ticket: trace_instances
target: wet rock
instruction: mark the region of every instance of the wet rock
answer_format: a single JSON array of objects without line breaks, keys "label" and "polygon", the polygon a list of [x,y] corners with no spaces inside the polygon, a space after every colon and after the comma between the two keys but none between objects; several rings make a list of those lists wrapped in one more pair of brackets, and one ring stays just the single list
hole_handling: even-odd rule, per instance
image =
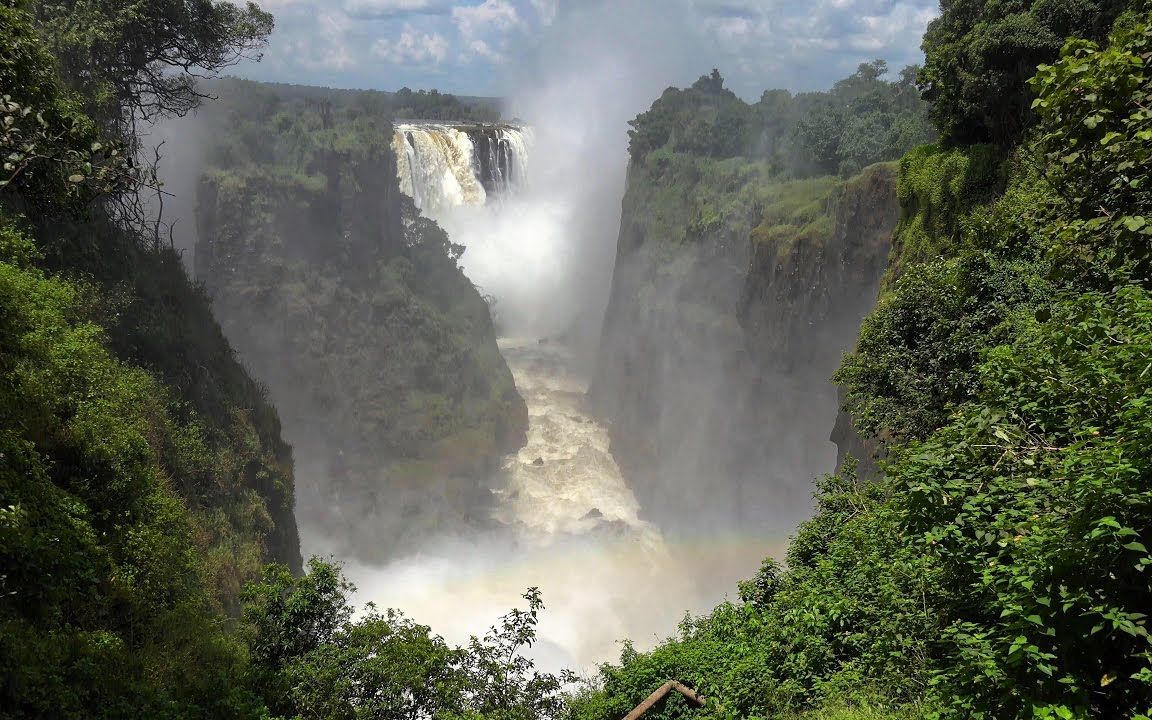
[{"label": "wet rock", "polygon": [[604,518],[603,513],[597,508],[593,508],[584,516],[583,516],[582,520],[600,520]]},{"label": "wet rock", "polygon": [[544,465],[544,461],[542,457],[537,457],[532,463],[533,466],[542,466]]}]

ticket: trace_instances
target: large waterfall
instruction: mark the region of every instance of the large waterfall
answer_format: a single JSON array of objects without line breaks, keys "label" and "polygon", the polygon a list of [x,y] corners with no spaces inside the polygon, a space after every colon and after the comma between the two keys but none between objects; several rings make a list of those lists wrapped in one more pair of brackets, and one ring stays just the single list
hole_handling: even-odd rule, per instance
[{"label": "large waterfall", "polygon": [[585,410],[580,333],[573,332],[575,296],[581,290],[580,255],[588,250],[581,231],[587,222],[573,196],[595,186],[537,146],[530,179],[528,169],[534,144],[574,143],[572,136],[543,130],[538,140],[527,127],[508,124],[397,123],[393,137],[401,189],[456,242],[466,247],[460,263],[468,278],[494,300],[501,349],[530,412],[527,446],[505,458],[500,474],[488,480],[493,499],[491,531],[448,527],[442,540],[429,542],[418,556],[399,559],[386,568],[349,568],[365,600],[412,609],[413,617],[460,642],[516,602],[524,587],[539,586],[549,607],[542,618],[536,656],[551,670],[564,665],[586,671],[618,654],[620,638],[632,637],[645,647],[690,610],[699,611],[714,605],[722,589],[757,565],[764,552],[764,542],[744,543],[741,538],[715,537],[706,543],[670,541],[647,521],[611,454],[607,429]]},{"label": "large waterfall", "polygon": [[443,209],[467,205],[476,206],[486,204],[491,196],[499,197],[524,187],[528,176],[528,152],[532,136],[529,128],[511,124],[455,123],[398,123],[394,128],[392,144],[396,157],[401,191],[410,196],[424,212],[434,214]]}]

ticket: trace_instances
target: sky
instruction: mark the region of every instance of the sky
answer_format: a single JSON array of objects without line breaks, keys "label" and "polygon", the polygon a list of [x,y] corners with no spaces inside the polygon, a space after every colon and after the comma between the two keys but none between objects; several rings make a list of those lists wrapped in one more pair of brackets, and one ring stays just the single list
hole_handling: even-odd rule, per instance
[{"label": "sky", "polygon": [[[860,62],[884,57],[893,69],[921,61],[920,38],[927,23],[938,13],[936,0],[262,0],[258,3],[276,17],[276,29],[260,63],[244,62],[234,73],[251,79],[350,88],[394,90],[404,86],[470,95],[503,96],[512,94],[560,48],[602,48],[595,35],[616,43],[635,45],[646,57],[621,62],[644,61],[655,86],[686,85],[715,67],[725,76],[727,86],[748,100],[757,98],[764,89],[780,87],[795,90],[823,89],[852,72]],[[596,58],[574,56],[569,62],[596,62]]]}]

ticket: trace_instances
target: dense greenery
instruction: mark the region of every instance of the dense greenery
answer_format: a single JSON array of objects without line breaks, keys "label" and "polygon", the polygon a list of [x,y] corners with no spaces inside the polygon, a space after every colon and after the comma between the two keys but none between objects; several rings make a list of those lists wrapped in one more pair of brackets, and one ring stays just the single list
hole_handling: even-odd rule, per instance
[{"label": "dense greenery", "polygon": [[199,192],[197,273],[213,296],[216,312],[245,360],[269,384],[301,462],[308,462],[320,478],[318,508],[330,508],[318,521],[347,542],[349,550],[378,559],[419,544],[428,531],[465,522],[486,500],[486,480],[503,454],[520,447],[528,416],[497,346],[489,307],[456,264],[462,249],[399,192],[392,149],[392,100],[406,95],[364,94],[340,103],[280,92],[278,87],[239,81],[218,86],[223,117],[215,130]]},{"label": "dense greenery", "polygon": [[922,41],[927,60],[916,81],[932,104],[931,115],[946,141],[960,143],[991,142],[1005,147],[1019,141],[1032,119],[1030,108],[1032,96],[1027,83],[1038,65],[1055,59],[1069,35],[1098,41],[1106,36],[1114,20],[1126,5],[1122,0],[1019,0],[1008,3],[995,0],[944,0],[940,16],[931,22]]},{"label": "dense greenery", "polygon": [[892,159],[934,136],[927,118],[927,106],[920,99],[913,82],[917,68],[906,68],[894,82],[883,79],[889,70],[885,60],[862,64],[855,74],[836,83],[830,91],[792,94],[785,90],[766,90],[759,101],[749,106],[724,87],[718,70],[701,78],[688,89],[668,88],[650,109],[630,122],[630,151],[634,162],[659,149],[701,157],[724,159],[738,156],[767,163],[775,172],[798,177],[825,174],[850,175],[875,162]]},{"label": "dense greenery", "polygon": [[473,637],[467,647],[454,647],[394,609],[381,614],[371,604],[356,620],[346,598],[353,589],[333,564],[312,560],[307,576],[294,579],[283,566],[269,566],[261,583],[251,585],[246,592],[243,634],[251,650],[250,678],[275,716],[318,718],[367,718],[404,720],[414,718],[517,720],[549,720],[562,717],[565,707],[559,688],[571,676],[540,673],[523,653],[535,643],[538,614],[544,608],[538,589],[530,588],[524,595],[528,609],[513,609],[482,638]]},{"label": "dense greenery", "polygon": [[[823,713],[845,706],[884,717],[1005,718],[1147,718],[1152,712],[1152,641],[1149,634],[1152,435],[1148,409],[1152,396],[1152,288],[1148,247],[1149,57],[1152,17],[1091,4],[949,3],[926,37],[927,73],[937,78],[934,113],[951,146],[919,148],[902,158],[898,189],[902,210],[885,289],[838,375],[861,430],[888,448],[883,477],[855,480],[850,467],[820,483],[817,513],[794,538],[784,569],[770,562],[741,589],[741,600],[682,623],[680,634],[646,654],[627,649],[572,703],[579,718],[616,718],[663,678],[678,676],[715,700],[703,714],[716,717],[774,717],[828,704]],[[1068,30],[1083,31],[1096,39],[1053,44]],[[689,709],[673,701],[657,717],[686,717]]]},{"label": "dense greenery", "polygon": [[5,163],[0,195],[0,359],[4,380],[0,393],[0,624],[0,707],[12,717],[226,717],[257,712],[239,681],[244,651],[224,630],[228,613],[238,613],[241,586],[272,558],[300,567],[294,519],[291,456],[261,389],[235,360],[199,291],[190,283],[175,252],[146,243],[136,229],[111,219],[108,204],[138,190],[142,177],[126,159],[130,138],[107,138],[83,110],[90,98],[72,93],[59,81],[65,72],[48,49],[57,38],[43,36],[24,9],[6,2],[0,5],[0,83],[4,96],[2,150]]},{"label": "dense greenery", "polygon": [[[5,717],[213,718],[328,717],[550,718],[562,712],[561,678],[537,672],[522,651],[533,644],[541,600],[537,590],[526,593],[527,610],[514,610],[486,636],[458,649],[396,613],[369,612],[355,622],[345,596],[351,589],[332,565],[314,561],[302,577],[292,509],[292,461],[275,413],[232,353],[199,290],[189,282],[178,256],[111,212],[118,197],[138,191],[143,178],[126,159],[134,137],[107,140],[83,109],[108,98],[76,94],[59,81],[73,71],[47,50],[63,38],[42,36],[25,10],[6,2],[0,5],[0,85],[4,92],[4,174],[0,194],[0,502],[0,713]],[[417,218],[409,202],[392,264],[373,269],[397,279],[381,305],[438,333],[458,309],[448,298],[470,288],[453,263],[459,252],[435,226]],[[417,277],[424,299],[394,297]],[[466,369],[466,359],[449,352],[442,361]],[[487,309],[477,295],[473,309],[489,324]],[[226,6],[205,4],[201,10],[228,12]],[[185,32],[168,25],[155,32]]]}]

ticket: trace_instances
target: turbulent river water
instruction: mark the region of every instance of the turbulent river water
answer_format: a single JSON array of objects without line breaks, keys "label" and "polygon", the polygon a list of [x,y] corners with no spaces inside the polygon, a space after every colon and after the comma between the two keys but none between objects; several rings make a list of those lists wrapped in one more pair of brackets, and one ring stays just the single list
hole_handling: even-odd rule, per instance
[{"label": "turbulent river water", "polygon": [[527,446],[505,460],[503,471],[494,481],[493,528],[431,542],[423,552],[382,567],[350,565],[346,570],[359,589],[358,600],[401,609],[453,642],[465,642],[470,634],[480,634],[518,602],[526,587],[541,587],[546,607],[534,656],[549,671],[565,667],[589,673],[597,663],[616,658],[625,637],[644,649],[672,632],[685,612],[702,612],[735,591],[733,579],[750,575],[769,549],[763,542],[719,535],[702,542],[670,544],[657,528],[643,520],[637,503],[610,454],[606,429],[582,410],[584,383],[573,371],[570,351],[556,343],[506,339],[499,342],[530,412]]},{"label": "turbulent river water", "polygon": [[752,575],[762,558],[780,548],[768,539],[732,536],[723,528],[685,540],[672,527],[663,532],[647,521],[610,452],[608,430],[582,409],[586,387],[570,347],[537,338],[562,328],[571,297],[563,292],[579,242],[570,235],[573,219],[561,183],[532,183],[526,172],[532,131],[507,125],[408,123],[397,126],[393,141],[402,188],[466,250],[461,266],[471,280],[496,298],[495,310],[504,327],[514,329],[523,337],[500,339],[500,347],[530,414],[527,444],[507,459],[492,482],[491,519],[485,528],[443,528],[443,537],[426,542],[419,553],[383,566],[346,566],[346,573],[360,589],[356,600],[399,609],[456,644],[483,633],[512,607],[522,606],[521,594],[529,587],[539,587],[546,605],[533,654],[541,667],[554,671],[564,667],[589,673],[600,662],[617,658],[623,638],[643,649],[672,633],[686,612],[701,613],[735,592],[735,580]]}]

